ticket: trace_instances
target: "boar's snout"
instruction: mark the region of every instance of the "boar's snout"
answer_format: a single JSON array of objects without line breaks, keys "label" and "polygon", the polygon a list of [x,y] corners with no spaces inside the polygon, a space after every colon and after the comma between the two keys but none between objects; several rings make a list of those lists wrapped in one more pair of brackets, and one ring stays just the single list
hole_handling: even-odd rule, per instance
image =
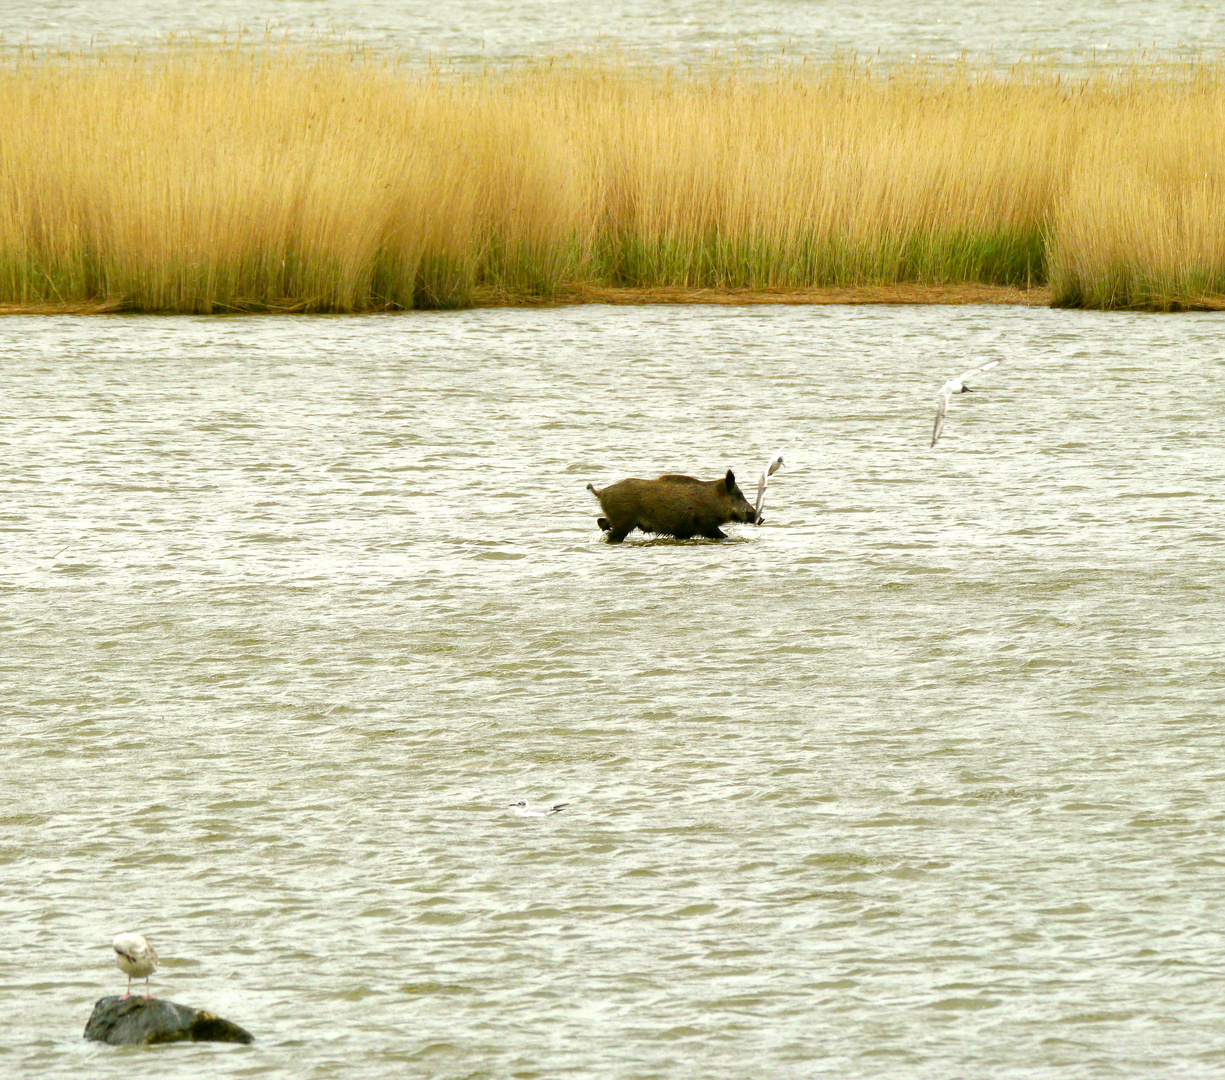
[{"label": "boar's snout", "polygon": [[749,503],[736,483],[733,471],[729,469],[725,477],[724,483],[727,494],[731,501],[731,507],[730,519],[742,523],[756,523],[758,516],[754,507]]}]

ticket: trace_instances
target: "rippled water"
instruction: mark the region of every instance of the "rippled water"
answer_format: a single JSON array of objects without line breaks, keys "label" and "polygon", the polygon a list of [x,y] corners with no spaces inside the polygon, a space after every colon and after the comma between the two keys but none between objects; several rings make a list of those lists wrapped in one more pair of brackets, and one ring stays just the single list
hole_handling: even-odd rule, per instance
[{"label": "rippled water", "polygon": [[550,0],[515,5],[482,0],[262,0],[206,0],[188,5],[160,0],[46,0],[38,5],[7,5],[0,12],[0,31],[6,44],[64,45],[165,39],[168,34],[208,35],[241,30],[304,38],[331,32],[420,59],[428,56],[499,61],[611,45],[645,59],[678,62],[732,52],[761,56],[806,55],[824,58],[841,49],[867,55],[957,57],[965,53],[1007,64],[1036,54],[1070,63],[1125,58],[1145,49],[1162,54],[1220,52],[1225,42],[1225,5],[1207,0],[1033,0],[1024,4],[979,0],[739,0],[734,5],[717,0],[620,0],[596,5]]},{"label": "rippled water", "polygon": [[[1225,366],[1219,315],[1158,317],[989,308],[583,308],[341,318],[8,318],[0,322],[0,690],[4,701],[0,830],[2,1073],[47,1077],[184,1076],[869,1077],[1210,1075],[1225,1066],[1223,818]],[[585,484],[678,469],[712,477],[733,466],[746,489],[776,445],[798,435],[757,527],[733,526],[730,541],[601,540]],[[108,941],[120,929],[142,929],[164,957],[154,992],[219,1012],[256,1033],[255,1047],[163,1047],[138,1057],[80,1039],[94,999],[124,989]],[[965,362],[993,354],[1006,360],[956,403],[938,449],[928,449],[935,389]],[[524,820],[506,809],[516,798],[570,802],[559,816]]]}]

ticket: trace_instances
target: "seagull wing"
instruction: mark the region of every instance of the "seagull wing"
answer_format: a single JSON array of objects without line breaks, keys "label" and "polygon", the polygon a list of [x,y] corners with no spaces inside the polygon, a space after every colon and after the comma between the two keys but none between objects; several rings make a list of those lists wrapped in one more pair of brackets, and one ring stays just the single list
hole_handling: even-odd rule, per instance
[{"label": "seagull wing", "polygon": [[950,399],[950,395],[946,393],[942,392],[939,399],[937,412],[931,442],[931,447],[935,446],[944,425],[947,410]]},{"label": "seagull wing", "polygon": [[955,381],[961,383],[967,379],[987,371],[998,365],[1002,361],[995,359],[984,364],[967,370],[958,375]]},{"label": "seagull wing", "polygon": [[768,477],[774,474],[783,464],[783,453],[780,449],[769,461],[759,480],[755,511],[756,516],[760,518],[762,508],[764,504],[764,495],[768,485]]}]

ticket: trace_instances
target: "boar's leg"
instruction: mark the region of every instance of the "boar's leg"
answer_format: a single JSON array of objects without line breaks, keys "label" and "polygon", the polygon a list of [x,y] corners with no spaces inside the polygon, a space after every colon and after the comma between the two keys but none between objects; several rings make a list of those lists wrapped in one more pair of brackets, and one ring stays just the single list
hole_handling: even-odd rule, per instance
[{"label": "boar's leg", "polygon": [[707,538],[712,539],[727,539],[727,534],[717,527],[710,530],[703,530],[702,535]]},{"label": "boar's leg", "polygon": [[608,518],[600,516],[602,517],[597,518],[597,525],[600,530],[605,531],[611,531],[612,526]]},{"label": "boar's leg", "polygon": [[607,539],[609,543],[621,543],[629,533],[635,526],[631,525],[623,529],[609,529]]}]

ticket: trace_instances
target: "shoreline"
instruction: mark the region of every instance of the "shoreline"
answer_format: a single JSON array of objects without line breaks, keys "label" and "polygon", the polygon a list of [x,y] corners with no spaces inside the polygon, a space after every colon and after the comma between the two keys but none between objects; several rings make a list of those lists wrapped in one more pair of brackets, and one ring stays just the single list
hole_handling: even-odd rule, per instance
[{"label": "shoreline", "polygon": [[[593,304],[620,306],[655,305],[721,305],[725,306],[802,305],[820,306],[835,305],[920,305],[943,306],[984,305],[1039,307],[1055,307],[1053,290],[1048,286],[1025,288],[968,283],[942,284],[899,283],[828,287],[777,287],[750,289],[693,288],[680,286],[621,287],[578,285],[562,289],[550,297],[516,294],[490,286],[473,289],[470,302],[457,310],[517,307],[526,308],[566,307]],[[200,312],[141,309],[121,299],[60,303],[0,303],[0,316],[206,315]],[[362,315],[402,313],[413,309],[397,306],[377,307],[354,311],[327,311],[309,301],[286,300],[283,304],[256,302],[212,311],[210,316],[263,315]],[[1169,313],[1193,311],[1225,311],[1225,295],[1175,299],[1145,305],[1107,309]]]},{"label": "shoreline", "polygon": [[[913,304],[938,305],[990,304],[1032,306],[1050,306],[1054,293],[1047,287],[1021,288],[967,283],[930,285],[911,283],[853,286],[805,287],[777,287],[738,289],[693,288],[681,286],[610,287],[606,286],[576,286],[551,299],[542,299],[541,306],[563,306],[591,303],[614,305],[670,304],[759,305],[906,305]],[[486,297],[479,288],[474,293],[475,306],[536,306],[531,302],[511,296],[502,301],[491,291]]]}]

